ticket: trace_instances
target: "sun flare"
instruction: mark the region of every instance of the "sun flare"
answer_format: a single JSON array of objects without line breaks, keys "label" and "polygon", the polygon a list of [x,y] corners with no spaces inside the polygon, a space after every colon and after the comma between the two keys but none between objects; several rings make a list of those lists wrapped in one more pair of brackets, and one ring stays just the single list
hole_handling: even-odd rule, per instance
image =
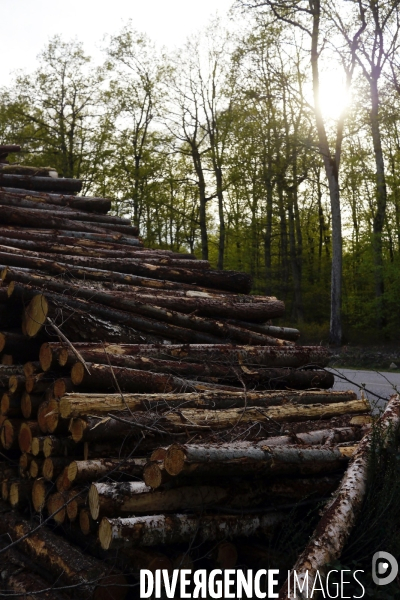
[{"label": "sun flare", "polygon": [[351,101],[351,94],[346,89],[346,85],[344,75],[336,71],[332,70],[333,71],[322,73],[320,80],[319,99],[321,110],[326,118],[337,119],[345,108],[348,107]]}]

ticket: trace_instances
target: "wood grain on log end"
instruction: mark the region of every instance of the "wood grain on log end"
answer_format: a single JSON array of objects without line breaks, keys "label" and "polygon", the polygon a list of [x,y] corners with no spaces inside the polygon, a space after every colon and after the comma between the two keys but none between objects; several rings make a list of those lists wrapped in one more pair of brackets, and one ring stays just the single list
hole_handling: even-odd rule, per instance
[{"label": "wood grain on log end", "polygon": [[66,518],[66,509],[65,505],[67,498],[67,496],[60,492],[56,492],[48,497],[46,504],[47,510],[50,516],[54,513],[53,518],[55,522],[60,524],[64,522]]},{"label": "wood grain on log end", "polygon": [[43,294],[39,294],[34,296],[26,308],[24,313],[26,334],[31,338],[36,336],[43,326],[46,321],[49,308],[47,300]]},{"label": "wood grain on log end", "polygon": [[169,447],[166,454],[164,461],[165,470],[172,476],[176,476],[183,470],[185,462],[185,451],[180,445],[174,444]]}]

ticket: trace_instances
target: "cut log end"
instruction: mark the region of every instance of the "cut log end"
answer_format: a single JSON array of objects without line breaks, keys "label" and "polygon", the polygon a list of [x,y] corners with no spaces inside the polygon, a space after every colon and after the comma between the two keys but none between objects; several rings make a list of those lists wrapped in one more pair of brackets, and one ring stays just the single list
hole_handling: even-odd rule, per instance
[{"label": "cut log end", "polygon": [[26,334],[31,338],[36,336],[43,326],[45,324],[48,312],[48,303],[44,295],[38,294],[32,298],[32,299],[25,310],[24,317]]},{"label": "cut log end", "polygon": [[17,507],[19,502],[19,482],[13,482],[10,486],[9,491],[9,495],[8,499],[10,504],[13,508]]},{"label": "cut log end", "polygon": [[51,495],[50,495],[47,501],[47,508],[49,515],[53,515],[53,518],[55,522],[60,524],[64,522],[66,517],[66,510],[65,505],[66,499],[62,493],[57,492]]},{"label": "cut log end", "polygon": [[51,347],[48,343],[43,343],[40,349],[39,355],[39,359],[40,365],[44,372],[48,371],[51,367],[53,358],[53,351]]},{"label": "cut log end", "polygon": [[152,461],[147,463],[144,469],[143,474],[143,479],[146,485],[154,489],[159,488],[163,482],[162,471],[156,461]]},{"label": "cut log end", "polygon": [[80,510],[79,517],[79,522],[80,528],[83,534],[85,535],[89,535],[91,531],[91,518],[89,510],[84,508]]},{"label": "cut log end", "polygon": [[22,423],[19,432],[18,437],[18,441],[21,452],[31,452],[32,448],[32,440],[33,438],[31,430],[26,423]]},{"label": "cut log end", "polygon": [[112,541],[112,524],[108,518],[104,517],[100,523],[98,532],[98,536],[102,549],[107,550],[110,548]]},{"label": "cut log end", "polygon": [[4,449],[8,450],[12,447],[14,442],[15,436],[15,431],[12,422],[7,419],[2,423],[2,427],[0,437],[1,443]]},{"label": "cut log end", "polygon": [[75,363],[71,370],[71,380],[74,385],[80,385],[82,382],[84,378],[85,370],[83,364],[80,362],[76,362],[78,363]]},{"label": "cut log end", "polygon": [[41,451],[43,448],[43,444],[40,438],[38,437],[34,437],[32,440],[31,447],[31,451],[32,455],[37,456],[38,456]]},{"label": "cut log end", "polygon": [[6,344],[6,336],[5,334],[0,332],[0,352],[3,352],[4,348]]},{"label": "cut log end", "polygon": [[90,488],[88,498],[90,514],[93,520],[97,520],[99,516],[100,510],[99,494],[96,486],[92,484]]},{"label": "cut log end", "polygon": [[168,450],[165,457],[164,463],[165,469],[170,475],[175,476],[179,474],[183,470],[185,462],[185,454],[184,450],[181,446],[177,445],[172,445]]},{"label": "cut log end", "polygon": [[41,478],[42,479],[36,479],[33,484],[32,491],[32,503],[34,508],[36,512],[41,512],[45,505],[45,502],[47,489],[45,480]]}]

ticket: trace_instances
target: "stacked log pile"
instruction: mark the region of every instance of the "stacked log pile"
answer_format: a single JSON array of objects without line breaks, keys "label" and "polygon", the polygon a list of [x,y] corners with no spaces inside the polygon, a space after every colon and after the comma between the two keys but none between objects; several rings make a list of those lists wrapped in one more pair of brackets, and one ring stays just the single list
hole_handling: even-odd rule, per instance
[{"label": "stacked log pile", "polygon": [[[329,357],[326,348],[295,345],[300,332],[270,323],[284,314],[284,304],[275,298],[250,295],[251,277],[242,273],[212,270],[207,261],[197,260],[193,255],[144,248],[136,230],[127,219],[109,215],[110,199],[80,197],[81,181],[58,178],[53,168],[37,169],[0,163],[0,260],[2,285],[0,289],[1,482],[0,533],[8,536],[0,550],[8,559],[4,585],[13,592],[46,590],[49,598],[75,597],[78,585],[80,598],[124,598],[135,593],[134,582],[140,568],[193,568],[193,563],[226,568],[235,566],[240,546],[242,561],[251,567],[257,560],[257,551],[234,541],[252,536],[271,536],[284,525],[289,510],[298,502],[315,503],[325,500],[337,487],[371,420],[369,404],[351,392],[332,392],[333,376],[324,369]],[[16,147],[0,147],[0,162]]]}]

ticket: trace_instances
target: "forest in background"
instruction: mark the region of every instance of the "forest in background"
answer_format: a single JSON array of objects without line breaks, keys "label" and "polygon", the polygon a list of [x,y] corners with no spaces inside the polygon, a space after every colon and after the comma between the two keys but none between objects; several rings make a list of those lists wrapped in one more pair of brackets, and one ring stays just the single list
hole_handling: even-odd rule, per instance
[{"label": "forest in background", "polygon": [[[400,327],[400,197],[399,184],[400,142],[398,117],[400,109],[398,38],[400,27],[400,2],[373,0],[306,0],[240,0],[231,15],[233,27],[226,27],[218,18],[180,49],[169,53],[127,24],[119,34],[104,39],[104,63],[95,65],[79,40],[51,39],[39,57],[36,72],[16,74],[11,85],[0,89],[0,142],[22,144],[24,164],[55,167],[60,176],[83,178],[85,194],[112,197],[114,214],[130,217],[139,228],[146,246],[193,252],[219,269],[245,270],[254,276],[253,292],[279,296],[287,305],[285,322],[310,326],[314,334],[326,340],[330,324],[331,341],[348,340],[368,341],[397,340]],[[319,102],[319,85],[331,74],[347,85],[349,101],[339,111],[327,110],[335,104]]]}]

